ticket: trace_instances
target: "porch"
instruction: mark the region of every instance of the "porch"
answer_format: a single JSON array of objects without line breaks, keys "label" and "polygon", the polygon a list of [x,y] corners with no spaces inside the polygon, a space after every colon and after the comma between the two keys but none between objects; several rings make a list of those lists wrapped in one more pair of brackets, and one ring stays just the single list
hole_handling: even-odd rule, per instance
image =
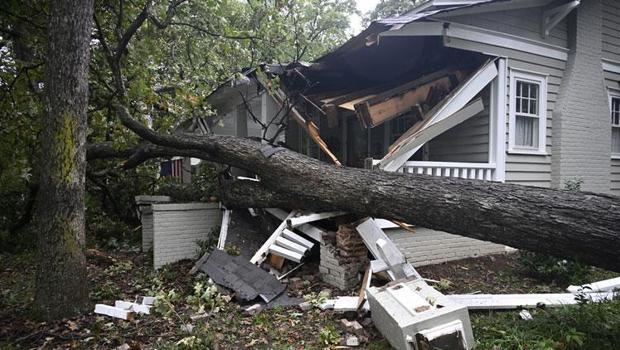
[{"label": "porch", "polygon": [[[329,148],[342,163],[348,166],[369,168],[395,172],[467,179],[504,182],[505,176],[506,111],[506,64],[503,58],[478,58],[477,66],[455,78],[456,71],[432,73],[387,91],[372,92],[369,96],[356,91],[345,95],[315,98],[315,106],[322,106],[321,110],[306,105],[307,114],[316,122],[323,139]],[[286,139],[288,146],[297,151],[319,159],[330,161],[317,145],[298,127],[294,125],[287,131]],[[429,103],[435,93],[444,81],[445,73],[454,81],[459,81]]]},{"label": "porch", "polygon": [[[497,181],[496,167],[496,163],[480,163],[458,162],[423,161],[407,161],[395,172],[414,174],[457,178],[477,180],[493,181]],[[373,168],[380,164],[380,159],[368,159]]]}]

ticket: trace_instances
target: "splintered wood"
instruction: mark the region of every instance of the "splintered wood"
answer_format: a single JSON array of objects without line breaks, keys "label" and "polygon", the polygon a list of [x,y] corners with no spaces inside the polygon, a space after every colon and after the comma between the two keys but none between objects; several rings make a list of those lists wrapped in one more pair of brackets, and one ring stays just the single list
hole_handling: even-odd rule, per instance
[{"label": "splintered wood", "polygon": [[464,71],[457,71],[451,72],[441,71],[406,84],[373,96],[370,98],[359,102],[354,105],[355,110],[360,121],[365,128],[372,128],[401,115],[408,113],[416,106],[420,106],[422,111],[428,110],[432,107],[462,81],[466,74]]}]

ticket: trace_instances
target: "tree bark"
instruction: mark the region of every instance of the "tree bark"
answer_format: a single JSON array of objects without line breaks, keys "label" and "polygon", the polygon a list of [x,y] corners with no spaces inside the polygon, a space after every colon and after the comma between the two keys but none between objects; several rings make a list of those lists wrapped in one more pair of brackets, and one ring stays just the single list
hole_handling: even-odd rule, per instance
[{"label": "tree bark", "polygon": [[385,172],[333,166],[286,149],[267,157],[263,155],[262,149],[270,146],[245,138],[212,135],[205,137],[187,136],[181,137],[156,134],[132,118],[126,108],[117,105],[118,113],[124,124],[140,136],[155,144],[185,152],[193,151],[194,156],[248,170],[258,175],[261,182],[239,182],[230,184],[224,191],[223,199],[227,207],[259,207],[280,206],[298,209],[323,210],[341,210],[356,214],[390,219],[551,255],[578,259],[586,263],[620,272],[620,197],[596,193],[567,191],[482,181]]},{"label": "tree bark", "polygon": [[93,0],[52,0],[50,4],[48,35],[48,50],[45,81],[47,112],[43,122],[44,130],[41,136],[42,162],[38,209],[38,264],[36,278],[36,290],[34,306],[36,314],[45,319],[55,319],[75,315],[85,310],[88,305],[88,295],[86,265],[84,253],[85,237],[84,206],[85,174],[86,165],[85,154],[86,129],[87,125],[88,85],[87,81]]}]

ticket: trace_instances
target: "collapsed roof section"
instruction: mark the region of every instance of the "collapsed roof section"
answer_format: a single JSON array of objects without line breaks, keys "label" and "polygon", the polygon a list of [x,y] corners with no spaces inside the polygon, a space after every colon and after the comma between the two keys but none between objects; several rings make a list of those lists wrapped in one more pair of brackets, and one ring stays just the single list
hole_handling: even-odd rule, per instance
[{"label": "collapsed roof section", "polygon": [[[412,127],[394,143],[379,164],[380,169],[395,171],[405,162],[427,141],[480,112],[483,103],[468,103],[498,74],[495,63],[489,63],[490,57],[479,53],[444,46],[442,34],[437,32],[438,23],[429,17],[440,13],[510,0],[476,0],[458,1],[434,0],[426,3],[405,14],[373,23],[365,31],[311,64],[295,63],[284,65],[264,65],[259,69],[250,69],[227,82],[210,97],[210,101],[220,115],[266,90],[281,108],[286,107],[291,116],[335,164],[340,164],[319,135],[319,128],[313,121],[313,115],[327,116],[329,128],[339,124],[339,120],[355,113],[363,129],[373,128],[398,117],[405,116],[412,120]],[[412,22],[416,22],[416,33],[412,35],[390,35]],[[265,78],[276,78],[276,83]],[[427,33],[426,26],[434,28]]]}]

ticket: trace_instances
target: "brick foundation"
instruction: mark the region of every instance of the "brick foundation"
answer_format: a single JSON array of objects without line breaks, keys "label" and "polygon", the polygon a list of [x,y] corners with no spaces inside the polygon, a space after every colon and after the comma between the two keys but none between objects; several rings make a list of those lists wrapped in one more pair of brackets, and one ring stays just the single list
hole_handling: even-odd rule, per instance
[{"label": "brick foundation", "polygon": [[350,289],[356,286],[360,280],[360,273],[369,263],[368,257],[368,252],[361,238],[355,229],[346,225],[340,225],[337,232],[330,232],[324,236],[320,249],[320,274],[323,281],[333,286],[342,290]]}]

